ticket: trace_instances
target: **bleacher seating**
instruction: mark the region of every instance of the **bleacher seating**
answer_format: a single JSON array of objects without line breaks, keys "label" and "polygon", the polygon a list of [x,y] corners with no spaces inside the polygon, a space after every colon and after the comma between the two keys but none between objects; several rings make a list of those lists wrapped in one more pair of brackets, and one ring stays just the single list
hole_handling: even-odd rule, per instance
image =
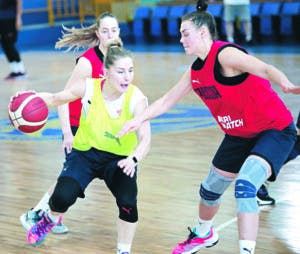
[{"label": "bleacher seating", "polygon": [[260,35],[262,38],[267,37],[272,37],[276,39],[278,39],[279,29],[279,16],[281,8],[281,2],[263,2],[262,4],[261,11],[259,15]]},{"label": "bleacher seating", "polygon": [[180,18],[185,14],[187,6],[183,5],[177,5],[175,6],[171,6],[169,11],[169,15],[167,19],[167,32],[169,37],[178,37],[179,33]]},{"label": "bleacher seating", "polygon": [[208,6],[207,11],[211,13],[215,19],[218,33],[221,35],[223,32],[224,34],[223,23],[223,4],[211,4],[209,5]]},{"label": "bleacher seating", "polygon": [[[154,42],[179,42],[180,35],[179,30],[181,17],[186,14],[196,10],[196,6],[190,2],[182,0],[174,2],[167,1],[163,4],[147,6],[146,5],[133,7],[131,15],[126,15],[128,21],[120,22],[121,32],[122,39],[129,42],[143,43]],[[260,0],[252,0],[250,6],[251,15],[252,19],[253,35],[255,42],[260,43],[264,42],[266,38],[270,37],[272,42],[277,43],[283,41],[288,42],[300,41],[300,0],[279,1],[275,0],[270,1]],[[48,1],[54,4],[47,6],[46,1],[38,0],[35,5],[29,1],[23,1],[23,31],[21,31],[20,36],[28,34],[30,29],[31,35],[21,40],[27,44],[35,35],[32,31],[35,27],[51,25],[54,26],[53,35],[50,39],[44,38],[53,41],[60,36],[61,28],[60,23],[64,22],[68,26],[76,26],[82,24],[78,10],[78,3],[82,1],[75,1],[75,5],[71,7],[66,7],[70,12],[66,18],[59,15],[60,11],[56,7],[58,1]],[[225,39],[225,25],[223,19],[223,6],[222,1],[208,5],[208,11],[215,17],[218,31],[220,35],[220,39]],[[243,26],[240,26],[236,34],[242,38],[241,34],[244,35]],[[87,24],[95,21],[93,19],[86,20]],[[53,9],[53,15],[50,15],[50,9]],[[75,10],[76,16],[72,15]],[[65,13],[63,8],[61,13]],[[242,24],[237,22],[238,26]]]},{"label": "bleacher seating", "polygon": [[166,20],[168,16],[170,6],[155,6],[152,11],[152,14],[150,20],[150,36],[152,40],[156,40],[158,39],[161,41],[165,41],[167,32],[166,25],[167,24]]},{"label": "bleacher seating", "polygon": [[190,13],[196,10],[196,9],[195,5],[188,5],[186,9],[186,13]]},{"label": "bleacher seating", "polygon": [[134,14],[132,28],[133,36],[135,40],[135,42],[145,42],[150,30],[149,27],[151,14],[152,10],[150,7],[142,6],[141,7],[137,7]]},{"label": "bleacher seating", "polygon": [[262,4],[259,2],[251,2],[250,5],[250,11],[252,22],[252,32],[254,40],[256,41],[256,37],[257,39],[259,35],[259,27],[260,29],[259,22],[259,17],[261,10]]},{"label": "bleacher seating", "polygon": [[300,27],[299,29],[300,23],[300,2],[285,2],[282,4],[282,8],[280,14],[280,35],[283,36],[291,36],[295,35],[296,36],[300,34]]}]

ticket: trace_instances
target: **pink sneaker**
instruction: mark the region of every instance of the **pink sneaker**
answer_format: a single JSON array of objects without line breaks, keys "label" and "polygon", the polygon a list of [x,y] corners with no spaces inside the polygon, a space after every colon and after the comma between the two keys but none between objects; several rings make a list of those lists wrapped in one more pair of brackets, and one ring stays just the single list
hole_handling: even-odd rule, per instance
[{"label": "pink sneaker", "polygon": [[218,235],[214,230],[212,226],[209,233],[209,235],[203,238],[198,237],[188,226],[188,229],[190,232],[188,239],[181,243],[177,244],[177,246],[173,249],[172,254],[192,254],[197,252],[203,247],[209,248],[217,244],[219,237],[218,239]]},{"label": "pink sneaker", "polygon": [[44,213],[42,216],[41,220],[40,220],[30,228],[27,234],[27,242],[31,245],[36,246],[42,243],[44,240],[46,236],[52,229],[52,228],[60,223],[61,223],[62,217],[63,216],[60,216],[58,222],[56,223],[53,222],[48,215]]}]

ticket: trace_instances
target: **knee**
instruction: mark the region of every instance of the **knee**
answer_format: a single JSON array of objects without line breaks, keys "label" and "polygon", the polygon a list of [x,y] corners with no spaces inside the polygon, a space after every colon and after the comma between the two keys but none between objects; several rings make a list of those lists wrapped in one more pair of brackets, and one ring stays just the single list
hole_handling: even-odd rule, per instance
[{"label": "knee", "polygon": [[200,198],[201,196],[201,201],[204,205],[211,206],[215,206],[220,204],[222,195],[229,186],[233,180],[232,178],[225,177],[216,172],[213,168],[211,168],[209,174],[201,184],[199,192]]},{"label": "knee", "polygon": [[254,184],[253,184],[248,180],[242,179],[238,179],[236,180],[235,189],[235,195],[237,206],[237,212],[240,213],[258,213],[258,209],[259,210],[256,198],[256,194],[257,190]]},{"label": "knee", "polygon": [[69,207],[73,205],[76,201],[77,197],[80,196],[81,190],[80,186],[79,185],[75,180],[70,178],[64,177],[65,178],[60,178],[57,183],[53,193],[50,199],[49,200],[49,206],[52,211],[63,213],[67,211]]},{"label": "knee", "polygon": [[258,207],[256,199],[256,195],[257,191],[267,178],[268,168],[263,160],[254,156],[249,156],[246,160],[242,166],[237,179],[236,178],[235,191],[235,196],[237,204],[237,211],[240,213],[258,213]]},{"label": "knee", "polygon": [[119,218],[127,222],[134,223],[138,221],[138,214],[137,205],[135,204],[131,205],[117,202],[117,203],[119,210]]},{"label": "knee", "polygon": [[201,198],[201,202],[205,205],[208,206],[214,206],[219,205],[221,200],[221,196],[222,194],[214,192],[208,189],[211,189],[209,188],[205,188],[203,184],[203,182],[200,186],[199,194]]}]

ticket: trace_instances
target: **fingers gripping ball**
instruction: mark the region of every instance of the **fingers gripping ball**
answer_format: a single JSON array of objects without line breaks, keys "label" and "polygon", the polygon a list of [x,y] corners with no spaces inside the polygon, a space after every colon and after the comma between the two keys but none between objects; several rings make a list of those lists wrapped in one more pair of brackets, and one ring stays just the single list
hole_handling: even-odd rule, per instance
[{"label": "fingers gripping ball", "polygon": [[42,98],[38,96],[35,92],[31,91],[26,91],[17,94],[11,98],[8,109],[9,113],[9,118],[13,126],[18,130],[25,133],[31,133],[35,132],[39,130],[46,124],[48,116],[48,108],[46,104]]}]

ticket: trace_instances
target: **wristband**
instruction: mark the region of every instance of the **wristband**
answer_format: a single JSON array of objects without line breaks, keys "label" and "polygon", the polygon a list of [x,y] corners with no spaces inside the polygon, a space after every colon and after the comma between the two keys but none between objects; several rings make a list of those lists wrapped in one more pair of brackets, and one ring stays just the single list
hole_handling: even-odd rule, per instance
[{"label": "wristband", "polygon": [[135,164],[139,163],[138,162],[137,158],[134,156],[133,155],[132,159]]}]

